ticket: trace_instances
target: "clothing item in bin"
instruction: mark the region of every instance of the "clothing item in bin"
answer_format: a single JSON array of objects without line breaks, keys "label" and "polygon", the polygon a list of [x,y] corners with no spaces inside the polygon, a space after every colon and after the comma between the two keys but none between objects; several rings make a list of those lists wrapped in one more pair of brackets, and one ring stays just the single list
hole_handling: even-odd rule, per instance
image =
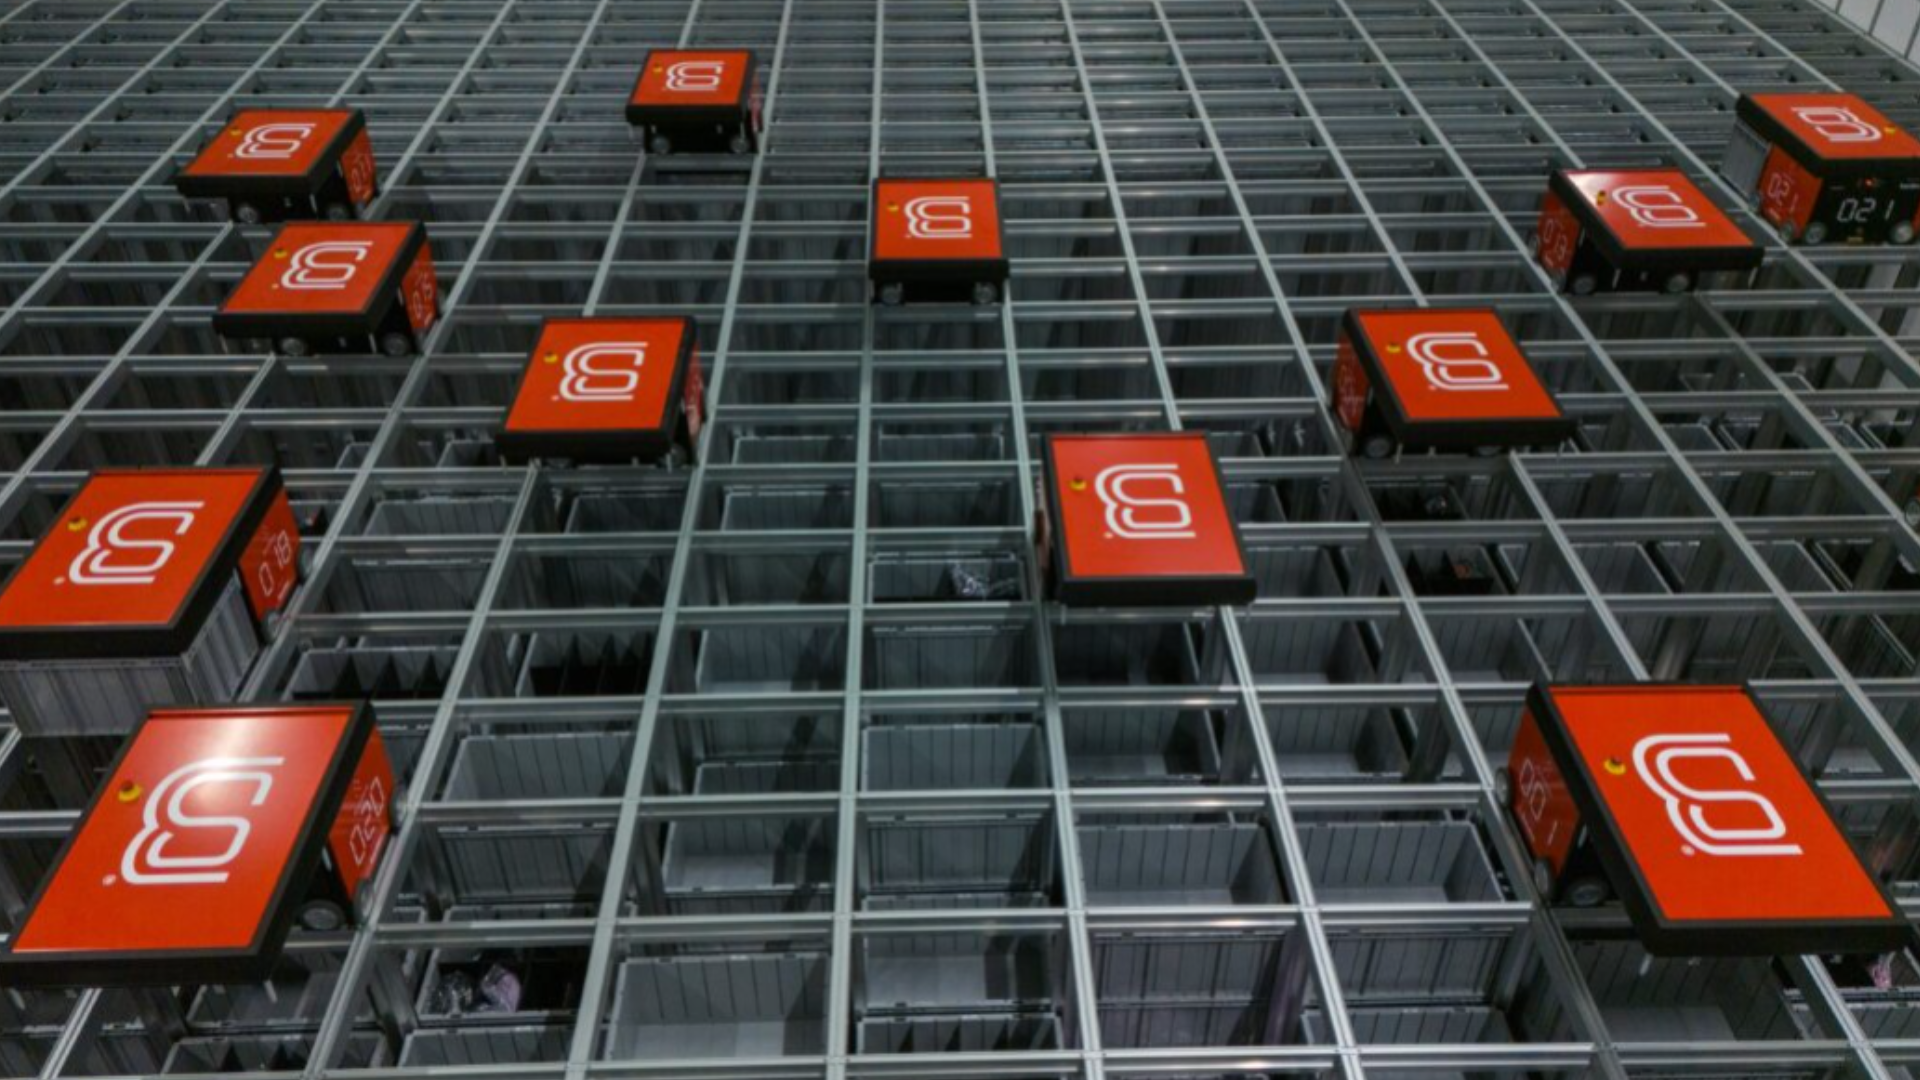
[{"label": "clothing item in bin", "polygon": [[1479,550],[1471,547],[1456,547],[1441,551],[1422,551],[1409,555],[1406,560],[1406,569],[1416,588],[1430,595],[1453,596],[1485,596],[1495,592],[1495,580],[1483,568]]},{"label": "clothing item in bin", "polygon": [[1466,519],[1465,509],[1452,489],[1443,484],[1422,486],[1418,488],[1398,486],[1387,488],[1376,493],[1376,500],[1383,518],[1390,521],[1449,521]]},{"label": "clothing item in bin", "polygon": [[473,980],[465,971],[453,970],[443,973],[434,991],[431,1001],[432,1011],[437,1014],[451,1016],[462,1015],[474,1010],[475,988]]},{"label": "clothing item in bin", "polygon": [[1887,953],[1877,958],[1870,967],[1871,978],[1875,988],[1881,990],[1888,990],[1892,988],[1894,983],[1893,963],[1896,953]]},{"label": "clothing item in bin", "polygon": [[465,1014],[473,1010],[475,991],[473,980],[466,972],[459,970],[443,972],[431,998],[431,1009],[436,1014],[452,1016]]},{"label": "clothing item in bin", "polygon": [[480,984],[480,992],[485,1001],[485,1007],[477,1011],[517,1012],[522,998],[522,985],[516,974],[502,965],[494,964],[484,975]]},{"label": "clothing item in bin", "polygon": [[1015,577],[1009,576],[996,579],[974,572],[958,562],[948,566],[940,599],[953,598],[982,601],[1019,599],[1019,580]]},{"label": "clothing item in bin", "polygon": [[445,972],[436,987],[432,1001],[433,1012],[450,1016],[492,1013],[509,1013],[518,1011],[523,993],[522,985],[517,975],[505,966],[495,963],[482,975],[477,984],[469,971],[456,969]]}]

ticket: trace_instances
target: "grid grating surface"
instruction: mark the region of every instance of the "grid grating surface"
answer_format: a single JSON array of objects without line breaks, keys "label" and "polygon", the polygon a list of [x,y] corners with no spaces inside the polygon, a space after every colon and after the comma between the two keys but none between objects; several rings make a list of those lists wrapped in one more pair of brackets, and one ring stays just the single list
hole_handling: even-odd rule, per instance
[{"label": "grid grating surface", "polygon": [[[31,0],[0,11],[0,559],[15,563],[92,467],[278,462],[316,558],[246,692],[256,701],[371,693],[406,789],[369,927],[296,939],[270,984],[154,992],[0,992],[0,1075],[391,1071],[416,1076],[908,1077],[1905,1077],[1920,1064],[1920,971],[1903,958],[1881,979],[1822,957],[1694,962],[1649,959],[1594,917],[1544,911],[1492,792],[1528,683],[1538,678],[1748,680],[1910,912],[1919,912],[1920,544],[1900,513],[1920,482],[1920,262],[1912,248],[1770,249],[1754,289],[1684,296],[1555,297],[1525,249],[1549,168],[1677,164],[1764,236],[1714,174],[1739,91],[1836,84],[1920,125],[1920,73],[1812,4],[1783,0]],[[235,106],[365,108],[385,185],[377,215],[428,220],[447,314],[416,361],[230,353],[208,319],[262,240],[179,200],[170,176]],[[1246,610],[1068,614],[1040,602],[1027,536],[1040,434],[1178,428],[1208,431],[1222,457],[1263,597]],[[1321,404],[1340,312],[1368,303],[1495,303],[1582,429],[1560,453],[1349,463]],[[543,316],[692,314],[715,407],[700,466],[676,470],[503,468],[489,438]],[[984,174],[1001,180],[1014,279],[999,309],[869,309],[863,261],[870,175]],[[619,114],[640,50],[668,44],[759,49],[770,128],[752,162],[645,161]],[[80,807],[99,743],[32,746],[0,741],[0,917],[8,929]],[[1468,548],[1502,583],[1484,598],[1425,595],[1408,558]],[[521,982],[511,1009],[450,1003],[498,964]]]}]

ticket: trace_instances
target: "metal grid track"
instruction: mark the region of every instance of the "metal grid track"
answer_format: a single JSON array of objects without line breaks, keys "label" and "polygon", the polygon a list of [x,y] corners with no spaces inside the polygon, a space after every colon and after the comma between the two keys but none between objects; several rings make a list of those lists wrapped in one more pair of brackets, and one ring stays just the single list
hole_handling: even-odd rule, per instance
[{"label": "metal grid track", "polygon": [[[901,1077],[1907,1077],[1920,1059],[1920,972],[1903,960],[1885,989],[1828,960],[1663,962],[1538,903],[1491,786],[1532,679],[1748,679],[1911,912],[1920,913],[1920,680],[1920,545],[1900,511],[1920,481],[1920,265],[1911,249],[1771,249],[1757,288],[1680,297],[1557,298],[1525,253],[1546,170],[1571,165],[1678,164],[1764,236],[1713,173],[1740,90],[1835,83],[1920,124],[1920,74],[1818,7],[1790,0],[30,0],[0,13],[0,560],[17,561],[91,467],[279,462],[318,558],[246,691],[255,700],[370,693],[407,787],[370,927],[297,938],[271,983],[182,992],[0,992],[0,1074],[54,1077],[231,1071],[424,1076]],[[448,314],[415,362],[229,353],[207,323],[261,237],[199,216],[170,189],[171,172],[235,106],[362,106],[386,182],[378,213],[429,221]],[[1040,433],[1178,427],[1213,436],[1262,586],[1248,610],[1067,614],[1041,602],[1027,541]],[[1339,313],[1358,302],[1495,302],[1582,428],[1568,453],[1349,463],[1321,404]],[[542,316],[585,313],[695,315],[715,408],[698,468],[506,469],[488,439]],[[867,178],[938,171],[1001,180],[1015,277],[1001,309],[873,311],[863,303]],[[672,43],[760,49],[770,133],[753,163],[646,162],[619,114],[639,51]],[[105,746],[32,747],[0,742],[0,910],[10,926],[82,798],[62,777]],[[1421,596],[1407,557],[1468,546],[1504,584],[1489,598]],[[524,986],[513,1011],[462,1011],[447,990],[502,964]],[[956,570],[1012,591],[1013,601],[941,595]]]}]

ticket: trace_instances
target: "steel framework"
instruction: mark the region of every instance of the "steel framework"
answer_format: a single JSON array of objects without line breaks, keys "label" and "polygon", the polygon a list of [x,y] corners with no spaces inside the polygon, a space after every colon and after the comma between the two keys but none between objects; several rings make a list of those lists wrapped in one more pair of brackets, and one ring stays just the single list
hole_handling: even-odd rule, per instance
[{"label": "steel framework", "polygon": [[[1187,1077],[1906,1077],[1920,1058],[1920,971],[1908,960],[1659,961],[1607,932],[1616,922],[1543,908],[1493,790],[1526,686],[1535,679],[1747,679],[1909,910],[1919,914],[1920,542],[1901,514],[1920,483],[1920,262],[1911,248],[1770,248],[1752,289],[1570,301],[1551,292],[1526,247],[1549,168],[1677,164],[1765,236],[1714,173],[1741,91],[1837,85],[1920,125],[1920,73],[1822,9],[1796,0],[28,0],[0,13],[0,556],[15,563],[92,467],[274,462],[285,468],[314,564],[246,689],[250,700],[371,695],[406,788],[368,926],[297,938],[264,986],[0,994],[0,1072],[41,1077],[244,1071],[407,1076],[814,1078]],[[180,200],[171,174],[240,105],[363,107],[384,175],[378,215],[429,222],[447,315],[416,360],[252,356],[223,347],[208,320],[263,238]],[[1067,612],[1041,601],[1028,533],[1042,432],[1204,429],[1221,454],[1262,592],[1246,610]],[[1349,462],[1322,401],[1340,312],[1373,303],[1495,303],[1582,428],[1558,453]],[[504,468],[489,439],[542,317],[645,312],[696,317],[714,410],[696,467]],[[931,173],[999,178],[1013,263],[1010,302],[990,309],[868,307],[863,263],[869,177]],[[770,127],[756,158],[647,160],[620,116],[641,50],[674,44],[759,50]],[[99,740],[38,745],[0,741],[0,920],[10,926],[80,806]],[[1431,596],[1407,559],[1463,550],[1499,583],[1487,597]],[[499,968],[521,991],[487,1005],[469,991]]]}]

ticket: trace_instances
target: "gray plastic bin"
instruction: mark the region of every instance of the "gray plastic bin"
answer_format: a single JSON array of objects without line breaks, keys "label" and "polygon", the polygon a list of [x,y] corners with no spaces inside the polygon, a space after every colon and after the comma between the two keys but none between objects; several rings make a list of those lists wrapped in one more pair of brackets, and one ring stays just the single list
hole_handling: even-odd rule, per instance
[{"label": "gray plastic bin", "polygon": [[[1329,934],[1336,976],[1357,1029],[1368,1042],[1395,1045],[1424,1044],[1457,1045],[1572,1041],[1578,1039],[1570,1015],[1524,929],[1491,927],[1444,932],[1396,926],[1341,928]],[[1306,1027],[1318,1037],[1325,1037],[1324,1017],[1310,1016]]]},{"label": "gray plastic bin", "polygon": [[632,747],[632,735],[613,733],[553,733],[514,735],[469,735],[460,742],[447,782],[445,799],[462,800],[528,799],[578,799],[619,797]]},{"label": "gray plastic bin", "polygon": [[1632,941],[1574,941],[1574,953],[1587,986],[1615,1038],[1630,1043],[1687,1044],[1730,1041],[1797,1041],[1836,1037],[1810,1012],[1791,1010],[1786,993],[1788,985],[1781,971],[1765,958],[1653,958]]},{"label": "gray plastic bin", "polygon": [[759,815],[679,820],[668,823],[661,870],[662,892],[670,915],[719,915],[823,910],[830,905],[832,874],[832,834],[827,819]]},{"label": "gray plastic bin", "polygon": [[1299,821],[1298,832],[1317,900],[1324,904],[1491,902],[1505,899],[1478,830],[1469,822],[1453,819],[1401,821],[1373,820]]},{"label": "gray plastic bin", "polygon": [[1135,708],[1077,708],[1062,712],[1068,765],[1073,786],[1185,786],[1220,783],[1224,778],[1219,731],[1226,720],[1219,714],[1198,710]]},{"label": "gray plastic bin", "polygon": [[[309,1062],[313,1042],[310,1036],[294,1035],[190,1037],[174,1045],[160,1070],[164,1075],[299,1070]],[[384,1041],[371,1033],[348,1036],[338,1064],[344,1068],[377,1068],[391,1064]]]},{"label": "gray plastic bin", "polygon": [[1058,868],[1052,821],[1046,818],[1005,815],[988,817],[876,817],[865,822],[860,879],[863,892],[861,910],[876,911],[958,908],[1024,908],[1052,906],[1058,899]]},{"label": "gray plastic bin", "polygon": [[838,786],[841,718],[776,712],[713,716],[703,713],[698,715],[662,717],[650,761],[650,790],[663,795],[726,795],[830,790]]},{"label": "gray plastic bin", "polygon": [[1408,766],[1408,747],[1396,709],[1363,705],[1295,705],[1282,700],[1266,708],[1270,739],[1282,779],[1294,782],[1396,781],[1403,777]]},{"label": "gray plastic bin", "polygon": [[1029,723],[983,724],[894,724],[868,727],[863,733],[864,789],[869,791],[1026,788],[1045,783],[1045,745],[1038,725]]},{"label": "gray plastic bin", "polygon": [[824,1051],[827,961],[823,953],[797,952],[635,957],[618,966],[614,1001],[608,1025],[607,1057],[645,1060],[669,1046],[676,1057],[717,1059],[817,1054]]},{"label": "gray plastic bin", "polygon": [[1058,1049],[1072,1045],[1064,940],[1052,933],[1003,933],[987,931],[870,934],[857,941],[854,999],[857,1045],[870,1053],[913,1053],[964,1050],[991,1052]]},{"label": "gray plastic bin", "polygon": [[1100,906],[1280,904],[1285,902],[1271,835],[1261,820],[1226,816],[1167,821],[1144,818],[1123,822],[1083,816],[1076,833],[1089,904]]},{"label": "gray plastic bin", "polygon": [[1262,931],[1196,931],[1188,932],[1099,933],[1093,937],[1093,967],[1099,1001],[1101,1043],[1109,1049],[1166,1049],[1183,1047],[1281,1045],[1304,1041],[1299,1012],[1304,1004],[1304,943],[1293,935]]},{"label": "gray plastic bin", "polygon": [[495,1066],[559,1061],[565,1058],[571,1042],[571,1029],[565,1024],[519,1025],[470,1029],[424,1029],[410,1033],[405,1039],[398,1064],[404,1067]]}]

